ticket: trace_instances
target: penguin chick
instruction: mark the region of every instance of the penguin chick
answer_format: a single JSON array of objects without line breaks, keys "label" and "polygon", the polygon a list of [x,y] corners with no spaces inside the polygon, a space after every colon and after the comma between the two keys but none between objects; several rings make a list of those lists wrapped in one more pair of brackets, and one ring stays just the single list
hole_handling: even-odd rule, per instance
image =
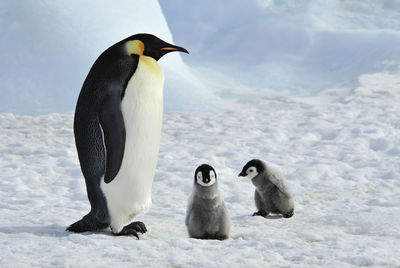
[{"label": "penguin chick", "polygon": [[213,239],[224,240],[229,237],[230,229],[230,221],[226,207],[226,206],[219,192],[216,173],[214,168],[207,164],[203,164],[196,169],[194,176],[194,184],[192,194],[189,200],[185,222],[190,238],[207,239]]},{"label": "penguin chick", "polygon": [[239,176],[250,179],[256,188],[254,197],[256,206],[258,211],[253,214],[253,216],[258,215],[265,217],[270,213],[282,214],[284,218],[291,218],[294,214],[294,204],[291,192],[285,182],[285,180],[282,174],[268,166],[263,161],[256,159],[252,159],[243,168]]}]

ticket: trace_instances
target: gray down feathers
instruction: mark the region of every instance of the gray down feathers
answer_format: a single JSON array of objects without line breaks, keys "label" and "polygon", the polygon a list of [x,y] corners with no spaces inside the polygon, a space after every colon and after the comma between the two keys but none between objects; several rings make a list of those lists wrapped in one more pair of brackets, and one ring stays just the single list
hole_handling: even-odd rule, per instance
[{"label": "gray down feathers", "polygon": [[225,204],[218,191],[218,184],[216,181],[212,186],[206,187],[201,186],[194,182],[193,191],[188,204],[185,222],[189,236],[193,238],[204,239],[216,239],[223,240],[229,238],[230,228],[230,221]]}]

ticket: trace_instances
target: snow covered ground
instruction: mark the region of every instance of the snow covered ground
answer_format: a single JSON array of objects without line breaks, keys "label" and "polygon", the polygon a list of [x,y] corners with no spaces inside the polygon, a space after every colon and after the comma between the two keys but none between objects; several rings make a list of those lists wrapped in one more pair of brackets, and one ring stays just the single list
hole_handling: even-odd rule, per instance
[{"label": "snow covered ground", "polygon": [[[75,148],[72,127],[73,114],[55,114],[39,116],[0,114],[0,166],[2,177],[0,181],[0,267],[273,267],[351,267],[356,266],[399,267],[400,223],[400,105],[400,74],[380,73],[360,76],[356,90],[326,90],[315,96],[306,98],[272,96],[233,103],[231,110],[209,113],[169,112],[165,114],[159,160],[153,190],[153,205],[150,211],[137,219],[146,222],[149,231],[138,240],[132,237],[116,237],[107,232],[76,234],[65,232],[67,226],[88,212],[89,206]],[[194,169],[202,163],[209,163],[216,169],[220,187],[232,219],[231,239],[224,241],[207,241],[188,238],[184,223],[186,204],[191,191]],[[254,188],[250,182],[236,177],[243,165],[251,158],[261,158],[280,170],[285,176],[295,196],[296,209],[294,217],[289,219],[252,217],[254,211],[253,194]]]}]

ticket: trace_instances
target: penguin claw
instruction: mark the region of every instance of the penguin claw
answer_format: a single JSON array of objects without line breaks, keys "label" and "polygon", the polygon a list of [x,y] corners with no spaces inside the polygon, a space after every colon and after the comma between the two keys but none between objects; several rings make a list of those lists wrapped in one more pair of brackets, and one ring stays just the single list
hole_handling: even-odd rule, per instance
[{"label": "penguin claw", "polygon": [[115,234],[115,235],[119,236],[128,235],[132,235],[139,239],[139,237],[138,233],[139,231],[142,235],[143,234],[147,232],[147,229],[144,223],[139,221],[135,222],[133,222],[123,228],[120,232]]},{"label": "penguin claw", "polygon": [[71,232],[80,233],[90,231],[94,231],[98,229],[96,225],[93,221],[91,217],[87,215],[80,220],[70,225],[66,230]]},{"label": "penguin claw", "polygon": [[294,214],[294,209],[291,210],[287,213],[283,214],[284,219],[285,218],[289,218],[293,216]]},{"label": "penguin claw", "polygon": [[125,227],[118,233],[114,235],[121,236],[133,235],[134,236],[139,240],[139,236],[137,232],[133,229]]},{"label": "penguin claw", "polygon": [[143,234],[147,232],[147,229],[144,223],[139,221],[135,222],[133,222],[126,226],[124,227],[127,228],[132,229]]},{"label": "penguin claw", "polygon": [[269,213],[267,211],[263,210],[258,210],[260,211],[254,212],[252,216],[259,216],[266,217]]}]

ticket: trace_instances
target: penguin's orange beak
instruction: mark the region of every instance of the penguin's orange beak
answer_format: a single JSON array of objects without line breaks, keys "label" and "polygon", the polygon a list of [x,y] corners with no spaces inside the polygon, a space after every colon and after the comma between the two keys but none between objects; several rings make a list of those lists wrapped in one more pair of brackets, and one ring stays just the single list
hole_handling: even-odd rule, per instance
[{"label": "penguin's orange beak", "polygon": [[163,50],[170,52],[175,51],[179,51],[189,54],[189,53],[185,48],[177,46],[167,46],[169,47],[164,47],[160,49]]}]

